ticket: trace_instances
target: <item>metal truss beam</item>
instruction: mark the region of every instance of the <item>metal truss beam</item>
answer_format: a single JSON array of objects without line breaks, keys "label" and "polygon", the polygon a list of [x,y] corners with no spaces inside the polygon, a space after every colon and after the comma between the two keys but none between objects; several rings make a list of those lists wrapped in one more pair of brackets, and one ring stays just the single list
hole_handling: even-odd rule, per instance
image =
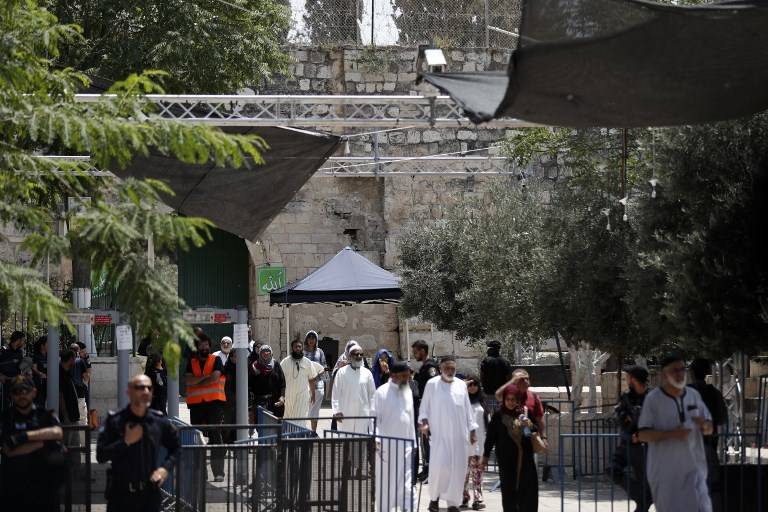
[{"label": "metal truss beam", "polygon": [[[316,173],[316,177],[333,177],[337,178],[350,177],[417,176],[459,176],[482,175],[517,175],[517,171],[512,166],[511,160],[505,157],[463,156],[390,157],[330,157]],[[66,161],[90,161],[89,156],[64,156],[46,155],[39,158]],[[88,172],[94,176],[115,176],[112,172],[100,170],[93,167]]]},{"label": "metal truss beam", "polygon": [[458,176],[481,175],[511,175],[516,173],[511,165],[511,161],[505,157],[459,156],[433,156],[429,157],[380,157],[376,160],[372,157],[330,157],[324,166],[318,170],[315,176],[340,178],[345,177],[372,177],[395,176]]},{"label": "metal truss beam", "polygon": [[[453,128],[474,126],[463,114],[462,109],[447,96],[429,97],[425,96],[301,95],[147,95],[148,99],[156,104],[158,115],[163,118],[222,126],[286,126],[323,128],[376,127],[395,127],[400,126]],[[483,128],[513,128],[538,126],[528,122],[510,118],[493,120],[482,125]],[[76,101],[89,103],[102,101],[110,95],[88,94],[77,94]]]}]

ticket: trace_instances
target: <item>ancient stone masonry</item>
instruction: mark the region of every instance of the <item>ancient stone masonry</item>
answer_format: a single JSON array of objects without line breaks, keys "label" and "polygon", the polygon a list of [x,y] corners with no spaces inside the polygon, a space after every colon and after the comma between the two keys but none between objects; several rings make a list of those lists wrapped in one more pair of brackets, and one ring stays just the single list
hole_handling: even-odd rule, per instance
[{"label": "ancient stone masonry", "polygon": [[[398,235],[412,222],[432,222],[442,217],[451,204],[471,197],[482,198],[493,181],[506,180],[510,177],[461,176],[403,176],[343,178],[313,177],[275,219],[263,235],[260,246],[251,246],[255,281],[255,268],[266,262],[284,264],[290,281],[302,277],[321,265],[346,245],[352,245],[375,263],[391,270],[397,265]],[[258,89],[261,94],[421,94],[417,81],[417,50],[413,48],[369,48],[340,47],[293,49],[293,75]],[[291,306],[290,339],[300,336],[309,329],[319,330],[320,334],[340,340],[341,346],[353,337],[372,355],[376,348],[385,347],[404,357],[407,353],[405,323],[399,320],[394,306]],[[348,152],[353,156],[422,156],[473,150],[496,145],[506,135],[505,130],[467,126],[451,129],[418,129],[405,127],[401,130],[349,138]],[[445,52],[450,71],[505,70],[509,56],[508,51],[489,49],[452,49]],[[268,298],[252,293],[251,311],[258,335],[264,339],[271,332],[270,342],[285,353],[286,323],[283,309],[273,306],[270,330]],[[410,334],[410,341],[420,338],[436,340],[436,354],[455,353],[464,358],[466,368],[476,368],[476,356],[484,351],[465,346],[450,333],[430,332],[428,325],[418,324]],[[471,154],[496,155],[498,149]],[[338,134],[354,134],[355,130],[340,130]]]}]

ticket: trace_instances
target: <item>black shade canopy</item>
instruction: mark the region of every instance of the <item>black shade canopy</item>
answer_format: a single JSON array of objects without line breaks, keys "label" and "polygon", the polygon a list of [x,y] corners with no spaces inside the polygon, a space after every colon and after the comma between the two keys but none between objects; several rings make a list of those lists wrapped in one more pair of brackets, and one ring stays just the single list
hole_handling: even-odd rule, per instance
[{"label": "black shade canopy", "polygon": [[221,229],[249,240],[256,240],[273,219],[335,150],[339,142],[338,137],[289,128],[273,128],[227,127],[224,132],[244,134],[254,133],[263,137],[271,148],[262,154],[266,164],[237,169],[229,168],[216,168],[214,164],[198,165],[186,164],[172,158],[158,155],[137,158],[125,169],[115,173],[121,177],[153,178],[164,181],[176,194],[165,198],[165,203],[183,215],[204,217],[212,221]]},{"label": "black shade canopy", "polygon": [[379,267],[347,246],[322,266],[303,278],[283,288],[270,293],[270,304],[325,303],[347,305],[356,303],[377,304],[398,303],[401,297],[400,278],[394,274]]},{"label": "black shade canopy", "polygon": [[768,108],[768,2],[760,0],[683,7],[633,0],[523,0],[519,42],[511,57],[507,73],[437,73],[424,75],[424,79],[451,96],[475,124],[501,117],[510,117],[547,125],[577,127],[640,127],[703,123],[750,115]]}]

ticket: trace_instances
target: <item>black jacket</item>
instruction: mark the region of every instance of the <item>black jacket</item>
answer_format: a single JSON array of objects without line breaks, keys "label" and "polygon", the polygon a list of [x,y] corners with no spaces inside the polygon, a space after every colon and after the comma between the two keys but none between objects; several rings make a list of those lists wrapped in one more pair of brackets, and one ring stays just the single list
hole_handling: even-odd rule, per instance
[{"label": "black jacket", "polygon": [[481,383],[484,393],[492,395],[501,387],[508,382],[511,377],[512,368],[509,362],[501,356],[487,356],[482,361],[480,367],[480,375]]},{"label": "black jacket", "polygon": [[622,393],[614,410],[614,416],[625,436],[630,436],[638,432],[638,423],[644,400],[651,388],[648,388],[645,394],[641,395],[630,389]]},{"label": "black jacket", "polygon": [[[97,462],[102,463],[110,461],[112,468],[111,480],[114,487],[110,491],[126,490],[131,484],[135,489],[138,484],[148,485],[150,476],[158,466],[160,446],[167,448],[167,455],[160,465],[170,472],[175,464],[178,454],[179,440],[177,431],[166,417],[156,410],[148,409],[145,417],[136,417],[129,406],[109,415],[98,436],[97,451]],[[139,441],[129,446],[124,441],[125,428],[128,423],[143,425],[143,436]]]},{"label": "black jacket", "polygon": [[419,389],[419,399],[423,396],[425,387],[428,380],[440,374],[438,364],[435,359],[426,359],[414,377]]}]

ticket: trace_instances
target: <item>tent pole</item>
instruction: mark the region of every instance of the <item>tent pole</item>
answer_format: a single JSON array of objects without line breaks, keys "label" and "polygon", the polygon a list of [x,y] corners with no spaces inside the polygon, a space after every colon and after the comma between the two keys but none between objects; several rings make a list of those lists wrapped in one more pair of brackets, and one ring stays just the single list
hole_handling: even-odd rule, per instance
[{"label": "tent pole", "polygon": [[286,320],[287,318],[286,325],[286,355],[288,355],[289,354],[291,349],[290,344],[290,306],[286,304]]},{"label": "tent pole", "polygon": [[409,322],[407,318],[405,321],[405,328],[406,346],[407,360],[410,364],[411,356],[410,344],[409,335]]},{"label": "tent pole", "polygon": [[432,347],[432,356],[434,359],[435,352],[434,333],[434,324],[430,323],[430,340]]}]

